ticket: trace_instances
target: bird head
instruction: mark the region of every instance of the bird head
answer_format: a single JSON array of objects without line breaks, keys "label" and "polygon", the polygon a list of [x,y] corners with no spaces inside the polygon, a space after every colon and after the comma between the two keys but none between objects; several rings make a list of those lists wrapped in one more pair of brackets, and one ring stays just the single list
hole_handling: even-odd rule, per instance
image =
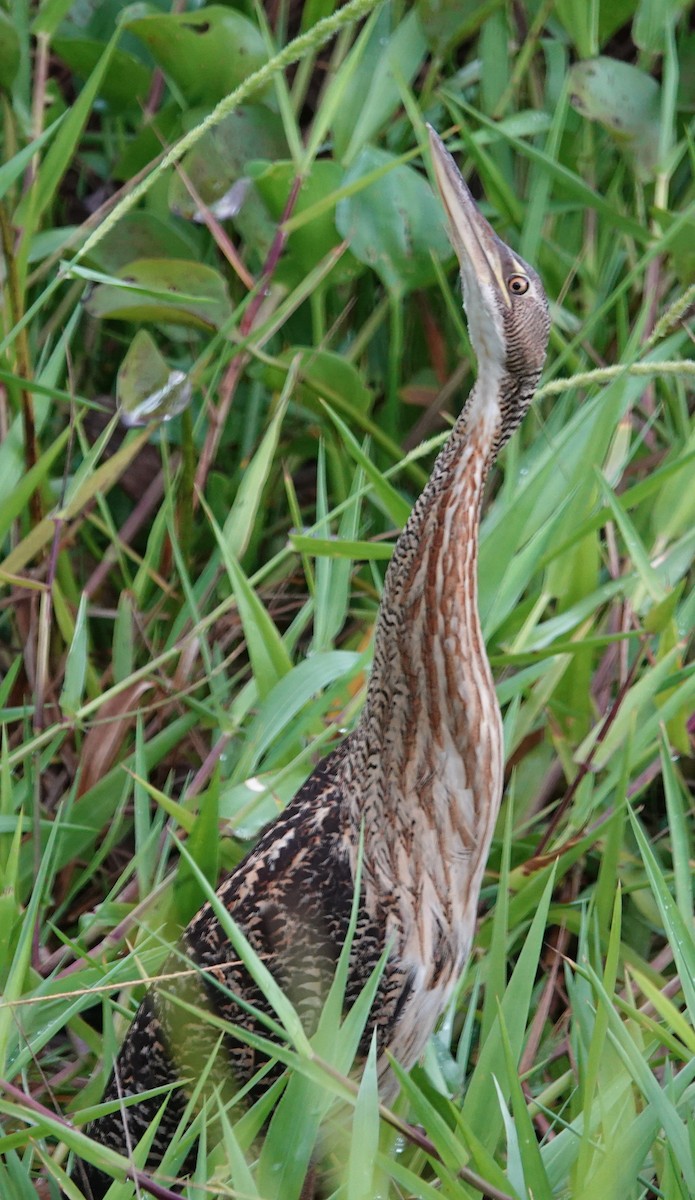
[{"label": "bird head", "polygon": [[[429,126],[431,150],[437,186],[447,215],[451,239],[460,264],[464,303],[472,346],[477,357],[479,378],[494,378],[504,401],[502,441],[506,440],[527,409],[544,363],[550,330],[550,320],[546,296],[538,273],[499,238],[478,208],[452,157],[434,130]],[[512,397],[518,397],[516,409]]]}]

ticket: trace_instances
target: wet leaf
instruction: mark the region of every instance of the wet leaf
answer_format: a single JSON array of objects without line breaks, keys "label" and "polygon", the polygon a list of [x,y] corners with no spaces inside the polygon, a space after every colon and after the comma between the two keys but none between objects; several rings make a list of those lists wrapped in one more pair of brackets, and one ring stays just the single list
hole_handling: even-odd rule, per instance
[{"label": "wet leaf", "polygon": [[[213,207],[227,194],[231,186],[243,176],[246,164],[251,160],[266,159],[272,161],[287,156],[287,144],[280,118],[265,106],[241,106],[202,137],[198,143],[181,161],[181,170],[191,181],[198,195],[206,205]],[[190,219],[196,215],[196,206],[181,176],[178,172],[172,176],[169,188],[169,207],[176,214]]]},{"label": "wet leaf", "polygon": [[437,277],[433,261],[449,258],[451,254],[440,205],[424,177],[408,165],[397,165],[389,170],[389,164],[396,161],[392,156],[373,147],[366,147],[344,176],[344,186],[381,169],[379,178],[351,196],[338,202],[336,217],[338,231],[347,240],[354,255],[362,262],[371,266],[391,291],[400,294],[428,284]]},{"label": "wet leaf", "polygon": [[147,15],[126,21],[125,25],[145,43],[158,64],[191,102],[214,102],[222,98],[267,61],[268,56],[261,34],[254,24],[234,9],[214,5],[192,12]]},{"label": "wet leaf", "polygon": [[[327,256],[342,240],[336,226],[336,208],[333,203],[290,234],[274,279],[293,285],[299,282]],[[252,166],[250,170],[254,185],[274,221],[281,221],[295,177],[295,166],[290,162],[276,162],[271,165],[259,164],[257,170]],[[293,219],[331,196],[342,184],[344,175],[342,166],[330,160],[313,162],[309,176],[303,181],[292,214]],[[353,277],[360,268],[351,254],[344,254],[331,274],[331,283]]]},{"label": "wet leaf", "polygon": [[170,369],[151,336],[146,330],[138,330],[119,369],[117,380],[117,401],[122,423],[130,427],[145,424],[152,420],[168,421],[184,410],[190,402],[192,394],[191,382],[183,371]]},{"label": "wet leaf", "polygon": [[228,317],[231,310],[226,285],[221,275],[210,267],[186,259],[137,259],[116,273],[121,283],[109,283],[97,285],[86,303],[87,310],[94,317],[134,321],[170,322],[209,329],[218,329]]},{"label": "wet leaf", "polygon": [[570,70],[571,104],[588,119],[597,121],[609,131],[625,154],[639,179],[646,182],[652,178],[658,166],[660,105],[660,87],[653,78],[638,68],[605,56],[574,64]]},{"label": "wet leaf", "polygon": [[[139,102],[146,97],[151,84],[152,70],[133,56],[120,48],[115,48],[107,69],[100,82],[98,94],[116,109],[139,107]],[[104,51],[104,43],[81,33],[71,31],[69,26],[65,26],[60,36],[53,38],[52,49],[80,79],[88,78],[99,62]]]}]

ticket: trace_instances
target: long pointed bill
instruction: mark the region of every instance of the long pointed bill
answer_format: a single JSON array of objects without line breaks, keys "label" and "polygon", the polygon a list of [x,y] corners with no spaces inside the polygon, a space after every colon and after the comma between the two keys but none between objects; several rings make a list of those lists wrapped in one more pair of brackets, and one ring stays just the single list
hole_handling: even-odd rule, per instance
[{"label": "long pointed bill", "polygon": [[452,241],[465,279],[470,271],[479,287],[486,282],[493,287],[507,307],[511,302],[505,281],[499,247],[503,245],[488,222],[479,210],[452,157],[433,128],[428,125],[432,158],[437,186],[448,217]]}]

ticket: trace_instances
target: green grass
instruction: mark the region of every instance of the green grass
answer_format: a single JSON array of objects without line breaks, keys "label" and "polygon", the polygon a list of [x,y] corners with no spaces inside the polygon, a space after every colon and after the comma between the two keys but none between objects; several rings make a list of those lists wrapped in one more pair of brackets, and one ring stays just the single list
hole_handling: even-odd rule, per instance
[{"label": "green grass", "polygon": [[[452,257],[427,179],[425,121],[437,128],[482,190],[494,226],[541,271],[554,313],[550,355],[535,406],[494,472],[481,533],[480,606],[504,715],[509,781],[482,893],[476,948],[437,1034],[380,1123],[374,1057],[350,1073],[370,995],[345,1017],[339,975],[317,1036],[308,1043],[286,996],[271,999],[290,1079],[261,1149],[256,1138],[278,1094],[214,1128],[184,1194],[294,1199],[318,1135],[340,1200],[413,1196],[681,1200],[695,1193],[695,947],[692,920],[692,664],[695,435],[692,422],[695,187],[693,181],[694,45],[687,4],[640,0],[540,3],[309,4],[216,8],[196,33],[158,4],[151,12],[10,0],[0,9],[2,321],[0,332],[0,982],[0,1196],[28,1200],[38,1177],[54,1198],[73,1149],[113,1170],[112,1200],[134,1196],[122,1162],[84,1138],[126,1023],[184,923],[360,711],[387,556],[474,375]],[[158,1178],[173,1182],[201,1121],[191,1105],[191,1127],[174,1140]],[[215,207],[242,176],[251,180],[232,217]],[[113,396],[128,422],[153,418],[142,430],[112,420]],[[169,39],[172,20],[192,43]]]}]

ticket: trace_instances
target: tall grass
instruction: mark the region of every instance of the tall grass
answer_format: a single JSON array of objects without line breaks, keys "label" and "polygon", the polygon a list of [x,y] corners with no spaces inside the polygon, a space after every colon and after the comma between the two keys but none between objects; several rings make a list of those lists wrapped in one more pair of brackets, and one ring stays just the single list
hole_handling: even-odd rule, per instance
[{"label": "tall grass", "polygon": [[0,78],[4,149],[0,178],[0,224],[4,261],[0,373],[0,718],[3,722],[0,779],[0,1196],[80,1196],[65,1174],[70,1149],[113,1173],[112,1200],[136,1194],[124,1161],[85,1138],[127,1021],[187,920],[360,711],[369,665],[371,634],[390,549],[474,374],[451,254],[427,177],[425,121],[444,134],[502,236],[539,268],[553,305],[551,352],[535,407],[495,470],[481,532],[480,607],[504,716],[509,783],[484,884],[475,948],[451,1008],[390,1113],[379,1107],[374,1056],[351,1068],[370,998],[342,1014],[340,973],[316,1037],[307,1041],[288,998],[271,991],[289,1080],[260,1149],[257,1139],[282,1087],[239,1117],[223,1110],[210,1140],[194,1103],[156,1178],[170,1188],[201,1128],[198,1167],[183,1194],[294,1198],[319,1138],[333,1194],[351,1200],[384,1196],[685,1198],[695,1194],[692,869],[693,556],[695,521],[692,331],[695,201],[692,175],[693,49],[689,5],[649,2],[330,4],[219,7],[202,12],[10,1],[0,12]]}]

